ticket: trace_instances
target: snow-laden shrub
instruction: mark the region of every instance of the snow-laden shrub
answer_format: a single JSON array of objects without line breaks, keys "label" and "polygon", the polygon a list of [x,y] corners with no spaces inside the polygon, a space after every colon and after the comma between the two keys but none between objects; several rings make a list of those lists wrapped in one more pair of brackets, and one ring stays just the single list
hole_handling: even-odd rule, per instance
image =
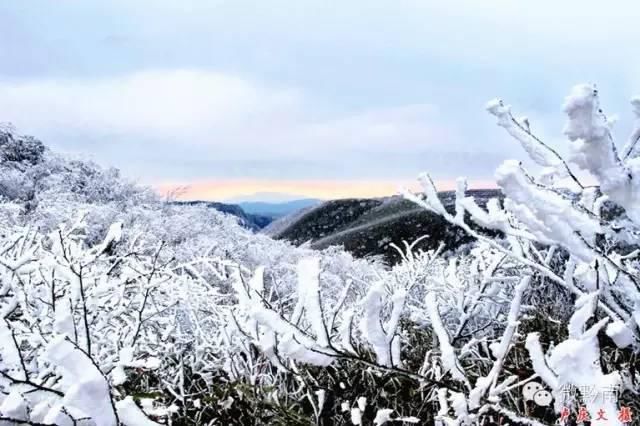
[{"label": "snow-laden shrub", "polygon": [[[496,200],[489,203],[486,211],[479,208],[471,197],[465,197],[465,182],[460,180],[455,215],[445,212],[428,175],[421,178],[426,196],[406,195],[414,202],[445,217],[448,221],[464,228],[477,239],[520,267],[521,282],[516,288],[502,339],[493,354],[496,359],[489,374],[468,383],[468,389],[455,393],[450,389],[442,390],[440,418],[442,422],[476,421],[483,411],[498,411],[512,419],[523,417],[521,411],[505,402],[504,393],[525,381],[540,379],[554,397],[554,411],[559,415],[565,410],[584,406],[594,424],[623,424],[617,413],[638,393],[635,356],[640,340],[640,276],[634,248],[638,243],[638,157],[635,149],[640,130],[635,129],[625,147],[619,152],[613,141],[610,123],[600,108],[597,90],[589,86],[575,86],[565,102],[564,109],[568,117],[565,133],[569,140],[572,153],[568,161],[534,135],[526,119],[518,120],[513,117],[509,106],[498,100],[488,103],[488,111],[498,118],[498,123],[520,142],[532,161],[542,168],[537,177],[516,161],[505,161],[496,172],[496,179],[505,197],[502,205]],[[537,292],[556,296],[569,294],[575,305],[574,314],[567,318],[558,312],[565,336],[543,334],[527,324],[525,294]],[[533,370],[529,379],[507,373],[504,364],[510,352],[514,354],[523,341]],[[486,228],[501,231],[506,237],[501,241],[491,240],[473,231],[464,220],[464,212],[470,213],[472,220]],[[580,180],[571,166],[587,171],[598,185],[587,185]],[[612,350],[618,354],[616,363],[610,363],[609,354]],[[633,100],[634,112],[639,115],[639,101]],[[455,399],[455,406],[448,405],[446,395]],[[526,337],[516,332],[524,328],[529,329]],[[528,297],[534,301],[541,296],[534,294]],[[534,416],[521,422],[535,422]],[[538,284],[536,289],[530,289],[534,280]]]},{"label": "snow-laden shrub", "polygon": [[[236,325],[238,307],[232,288],[250,276],[251,270],[231,260],[217,258],[207,252],[184,261],[164,252],[176,254],[176,246],[148,236],[127,237],[122,222],[114,222],[98,244],[87,245],[87,213],[80,212],[76,219],[48,233],[12,224],[0,240],[0,308],[3,343],[0,353],[0,422],[53,425],[77,424],[116,425],[152,424],[148,417],[161,422],[172,419],[173,424],[198,424],[205,419],[223,419],[225,414],[242,412],[242,418],[252,415],[247,411],[258,410],[276,423],[306,415],[295,397],[286,395],[275,396],[269,388],[280,387],[281,376],[252,346],[247,346]],[[292,259],[306,257],[310,251],[276,243],[289,251],[289,259],[280,259],[281,269],[274,268],[262,276],[273,298],[283,305],[291,304],[297,276]],[[346,284],[351,273],[358,284],[348,284],[353,289],[362,288],[370,264],[363,262],[361,272],[349,257],[335,250],[321,253],[328,283],[333,287]],[[232,395],[245,401],[234,405]]]},{"label": "snow-laden shrub", "polygon": [[[492,101],[487,108],[504,128],[521,143],[531,160],[542,168],[536,176],[514,160],[506,161],[495,173],[505,198],[490,200],[484,209],[466,194],[466,181],[459,181],[454,212],[446,211],[428,174],[421,177],[424,194],[405,193],[406,198],[444,218],[477,239],[477,246],[468,255],[446,260],[433,253],[414,253],[409,246],[402,264],[371,281],[364,297],[352,297],[348,285],[339,291],[322,286],[321,261],[312,258],[299,263],[299,286],[291,302],[283,303],[266,289],[260,268],[250,280],[236,280],[235,290],[239,300],[237,324],[248,341],[260,348],[270,362],[282,371],[300,372],[300,365],[313,365],[327,370],[350,361],[352,369],[361,368],[411,379],[424,391],[423,400],[436,402],[431,419],[442,425],[481,424],[491,421],[514,424],[539,425],[588,414],[592,425],[623,425],[626,409],[637,408],[637,396],[640,392],[637,355],[640,342],[640,270],[638,266],[638,205],[640,198],[640,158],[636,154],[640,130],[634,130],[626,146],[619,151],[613,142],[609,123],[600,108],[596,89],[577,85],[564,104],[569,119],[565,130],[573,154],[568,161],[532,133],[527,119],[516,120],[502,101]],[[420,340],[423,363],[416,363],[414,342],[419,329],[428,337]],[[574,168],[588,172],[597,185],[583,183]],[[468,220],[486,229],[498,231],[499,238],[477,232]],[[360,424],[362,414],[356,406],[353,424]],[[640,101],[632,102],[640,123]],[[534,400],[528,393],[533,387],[541,392]]]},{"label": "snow-laden shrub", "polygon": [[190,264],[158,261],[164,244],[157,245],[153,254],[145,255],[135,243],[113,256],[113,246],[121,243],[122,223],[112,225],[103,241],[91,247],[85,245],[85,225],[81,216],[76,222],[45,235],[30,229],[16,230],[10,238],[0,238],[0,332],[2,343],[0,350],[0,422],[63,425],[84,424],[107,425],[151,425],[155,423],[148,419],[126,392],[128,375],[147,371],[159,383],[155,389],[179,388],[180,365],[186,358],[194,374],[206,375],[221,367],[229,347],[224,347],[219,334],[201,331],[212,329],[223,323],[224,296],[212,284],[199,278],[197,271],[207,269],[224,279],[226,263],[212,259],[200,259]]}]

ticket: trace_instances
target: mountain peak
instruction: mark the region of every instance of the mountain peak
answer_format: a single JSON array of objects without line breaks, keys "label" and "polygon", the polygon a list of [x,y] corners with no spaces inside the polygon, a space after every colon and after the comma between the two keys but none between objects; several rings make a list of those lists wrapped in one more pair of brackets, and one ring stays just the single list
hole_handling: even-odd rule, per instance
[{"label": "mountain peak", "polygon": [[223,200],[226,203],[236,203],[256,202],[275,203],[280,203],[300,200],[309,199],[310,197],[304,195],[275,192],[257,192],[252,194],[242,195]]}]

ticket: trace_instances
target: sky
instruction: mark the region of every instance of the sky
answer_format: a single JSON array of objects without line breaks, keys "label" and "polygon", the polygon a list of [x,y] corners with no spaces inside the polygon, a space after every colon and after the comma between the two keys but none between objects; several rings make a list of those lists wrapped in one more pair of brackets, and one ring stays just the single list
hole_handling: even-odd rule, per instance
[{"label": "sky", "polygon": [[127,176],[165,192],[180,187],[181,198],[238,199],[257,193],[282,193],[322,198],[389,195],[402,186],[411,186],[419,172],[428,172],[444,190],[459,176],[467,176],[474,186],[492,186],[494,169],[505,159],[522,158],[521,148],[498,128],[483,106],[497,96],[514,106],[514,114],[528,116],[532,129],[561,152],[568,150],[563,134],[562,100],[574,83],[596,83],[607,114],[619,114],[618,131],[622,140],[632,124],[628,99],[640,93],[639,2],[486,0],[482,1],[274,0],[267,1],[165,0],[45,0],[0,2],[0,122],[12,122],[19,132],[36,136],[55,150],[120,168]]}]

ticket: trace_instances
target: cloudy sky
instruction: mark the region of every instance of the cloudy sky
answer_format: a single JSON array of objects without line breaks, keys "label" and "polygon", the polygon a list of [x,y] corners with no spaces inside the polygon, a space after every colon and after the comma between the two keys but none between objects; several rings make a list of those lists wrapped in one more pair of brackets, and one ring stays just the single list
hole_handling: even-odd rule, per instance
[{"label": "cloudy sky", "polygon": [[131,177],[162,189],[187,185],[186,198],[227,199],[259,192],[280,192],[320,197],[370,196],[391,193],[400,185],[408,185],[420,171],[429,171],[445,188],[457,176],[466,175],[479,186],[491,184],[494,168],[504,159],[520,157],[520,149],[498,128],[483,108],[487,100],[499,96],[514,105],[516,113],[530,117],[532,128],[563,151],[561,103],[573,83],[597,82],[607,112],[620,115],[620,135],[629,128],[628,98],[640,93],[639,8],[636,2],[556,1],[303,0],[231,1],[199,0],[77,0],[36,1],[7,1],[0,3],[0,122],[12,122],[21,133],[34,134],[56,150],[94,159],[100,164],[117,166]]}]

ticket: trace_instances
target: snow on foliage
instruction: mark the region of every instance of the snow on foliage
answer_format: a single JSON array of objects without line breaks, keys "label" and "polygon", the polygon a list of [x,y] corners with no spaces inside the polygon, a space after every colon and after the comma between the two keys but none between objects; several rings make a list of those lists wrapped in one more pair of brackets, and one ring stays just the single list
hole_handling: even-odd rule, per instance
[{"label": "snow on foliage", "polygon": [[[542,168],[538,177],[526,171],[520,161],[507,160],[496,170],[496,180],[506,198],[501,202],[489,203],[489,211],[484,211],[469,199],[455,205],[467,209],[471,220],[502,233],[503,238],[495,239],[473,229],[462,219],[459,210],[454,216],[443,209],[430,178],[422,178],[426,198],[407,193],[408,198],[463,228],[483,244],[502,254],[504,260],[520,265],[518,274],[528,281],[527,274],[533,274],[542,290],[552,294],[567,292],[575,301],[575,312],[565,320],[569,338],[553,346],[557,336],[544,336],[538,331],[530,331],[524,343],[533,366],[533,374],[530,379],[509,375],[504,369],[505,358],[511,347],[523,343],[516,331],[529,316],[519,305],[536,294],[523,288],[524,283],[513,290],[511,305],[499,343],[492,352],[494,358],[489,375],[476,377],[475,387],[464,398],[465,410],[449,410],[446,398],[440,398],[439,420],[445,424],[477,421],[482,412],[501,412],[507,418],[527,423],[502,396],[521,382],[540,377],[555,397],[555,410],[559,415],[563,408],[585,406],[595,424],[621,424],[616,417],[623,404],[621,397],[626,392],[637,393],[634,361],[624,367],[607,365],[603,371],[604,355],[615,348],[602,348],[600,338],[608,322],[607,334],[615,345],[636,351],[640,342],[639,279],[635,248],[637,244],[637,221],[638,176],[635,151],[638,130],[634,130],[623,157],[619,156],[610,131],[611,124],[600,108],[597,89],[581,84],[575,87],[565,101],[564,110],[569,118],[564,131],[570,142],[572,157],[568,162],[531,132],[529,124],[516,120],[511,114],[511,108],[498,100],[491,101],[486,108],[498,118],[498,123],[521,144],[531,159]],[[570,164],[590,173],[599,184],[589,188],[577,178]],[[543,339],[552,346],[546,355],[540,344]],[[584,390],[572,396],[565,391],[571,388]],[[465,352],[478,343],[472,340],[464,346]],[[599,413],[607,413],[608,421],[598,420]],[[452,351],[444,341],[443,355]],[[442,395],[455,394],[449,388]],[[586,326],[593,317],[596,324]],[[633,104],[637,113],[637,100]]]},{"label": "snow on foliage", "polygon": [[[121,223],[112,226],[104,241],[93,247],[85,247],[83,225],[80,221],[69,227],[61,227],[45,236],[29,229],[17,230],[16,238],[0,242],[0,277],[3,283],[2,311],[3,315],[2,333],[5,339],[0,354],[2,361],[0,387],[10,395],[21,394],[21,412],[26,414],[25,420],[47,424],[66,424],[87,419],[99,426],[122,424],[137,425],[134,415],[119,418],[116,387],[127,381],[127,368],[156,369],[164,365],[152,361],[159,355],[174,356],[182,344],[180,333],[169,337],[161,335],[165,330],[181,328],[179,312],[187,308],[178,303],[181,297],[179,286],[167,287],[168,283],[185,284],[184,290],[196,286],[214,303],[221,298],[217,290],[199,278],[187,276],[181,269],[181,265],[159,264],[157,255],[149,256],[138,254],[134,245],[123,255],[106,255],[105,246],[118,242]],[[10,416],[4,409],[0,409],[3,416]]]},{"label": "snow on foliage", "polygon": [[[423,194],[404,193],[405,197],[469,233],[477,242],[455,253],[416,251],[416,244],[393,245],[403,261],[390,269],[371,261],[354,259],[337,247],[317,252],[244,231],[233,219],[199,206],[175,206],[120,178],[116,172],[55,156],[34,140],[5,129],[0,132],[0,316],[0,422],[48,425],[108,425],[201,424],[222,420],[231,413],[253,422],[259,409],[265,423],[324,424],[337,420],[345,424],[434,423],[438,425],[505,424],[552,425],[566,409],[573,417],[583,406],[595,425],[622,424],[617,413],[626,407],[639,408],[640,284],[639,263],[637,127],[621,152],[617,149],[594,87],[581,85],[572,90],[563,107],[569,119],[565,129],[572,154],[568,161],[534,134],[529,120],[513,118],[510,107],[495,99],[487,107],[538,168],[530,172],[520,161],[506,160],[495,173],[503,195],[481,206],[466,194],[465,179],[459,179],[452,210],[445,207],[430,176],[420,176]],[[598,185],[585,185],[574,170],[590,173]],[[527,398],[523,392],[536,388],[545,397]],[[640,100],[631,102],[639,122]]]}]

